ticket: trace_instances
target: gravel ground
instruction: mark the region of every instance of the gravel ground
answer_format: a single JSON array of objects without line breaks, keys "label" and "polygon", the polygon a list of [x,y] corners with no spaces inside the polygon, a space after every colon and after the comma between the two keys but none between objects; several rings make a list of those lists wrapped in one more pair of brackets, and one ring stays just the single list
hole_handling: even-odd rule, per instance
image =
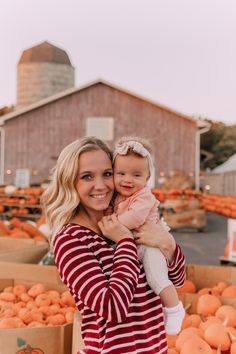
[{"label": "gravel ground", "polygon": [[207,215],[207,221],[208,223],[206,231],[201,233],[197,232],[194,230],[181,230],[173,232],[172,233],[175,238],[176,242],[180,245],[185,255],[187,263],[197,264],[214,265],[220,265],[219,257],[223,255],[224,247],[227,240],[227,218],[221,215],[216,214],[208,212]]}]

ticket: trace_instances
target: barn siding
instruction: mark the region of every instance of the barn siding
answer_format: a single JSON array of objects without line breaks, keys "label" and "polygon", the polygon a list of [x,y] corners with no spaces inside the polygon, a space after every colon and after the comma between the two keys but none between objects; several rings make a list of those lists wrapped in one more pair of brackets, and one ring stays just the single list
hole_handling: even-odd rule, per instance
[{"label": "barn siding", "polygon": [[[66,96],[6,121],[4,126],[6,134],[5,170],[10,168],[14,173],[10,176],[4,175],[7,183],[13,182],[16,168],[28,168],[32,171],[37,169],[40,173],[32,179],[32,183],[37,183],[48,178],[49,172],[55,163],[55,159],[66,145],[76,139],[85,135],[85,127],[86,117],[113,116],[115,121],[114,140],[123,135],[135,135],[148,138],[153,145],[157,172],[163,171],[168,174],[173,170],[179,170],[187,172],[194,172],[195,160],[195,145],[196,123],[191,120],[127,93],[102,83],[98,83]],[[108,143],[113,147],[113,142]]]}]

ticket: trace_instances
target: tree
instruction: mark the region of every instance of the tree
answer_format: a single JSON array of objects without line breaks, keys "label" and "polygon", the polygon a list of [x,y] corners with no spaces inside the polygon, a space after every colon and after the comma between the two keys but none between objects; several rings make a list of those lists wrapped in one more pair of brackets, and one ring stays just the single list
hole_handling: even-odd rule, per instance
[{"label": "tree", "polygon": [[201,135],[201,148],[205,153],[201,157],[201,169],[205,170],[208,168],[212,169],[225,162],[231,156],[236,152],[236,125],[228,126],[221,122],[214,122],[207,119],[205,120],[212,124],[212,125],[209,131]]}]

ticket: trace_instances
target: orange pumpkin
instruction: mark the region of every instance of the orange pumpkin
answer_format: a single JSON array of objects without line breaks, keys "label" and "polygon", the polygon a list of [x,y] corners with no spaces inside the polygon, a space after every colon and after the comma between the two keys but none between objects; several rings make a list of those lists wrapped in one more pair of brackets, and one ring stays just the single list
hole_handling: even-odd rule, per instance
[{"label": "orange pumpkin", "polygon": [[0,329],[4,329],[17,328],[24,327],[24,325],[22,321],[21,320],[21,325],[19,322],[19,318],[15,317],[10,317],[12,318],[5,318],[0,321]]},{"label": "orange pumpkin", "polygon": [[178,354],[178,351],[173,348],[169,348],[167,354]]},{"label": "orange pumpkin", "polygon": [[62,325],[66,323],[66,320],[64,315],[60,314],[55,314],[57,315],[52,315],[47,317],[46,322],[48,325],[52,325],[54,326],[58,325]]},{"label": "orange pumpkin", "polygon": [[36,328],[40,327],[44,327],[47,326],[43,323],[38,321],[32,321],[27,327],[27,328],[31,328],[38,327]]},{"label": "orange pumpkin", "polygon": [[184,282],[183,286],[176,289],[178,293],[196,293],[196,286],[193,281],[186,279]]},{"label": "orange pumpkin", "polygon": [[224,257],[228,258],[229,256],[229,243],[228,241],[225,245],[224,250]]},{"label": "orange pumpkin", "polygon": [[192,314],[187,316],[186,316],[183,321],[182,324],[182,329],[189,327],[196,327],[198,328],[201,322],[201,317],[197,314]]},{"label": "orange pumpkin", "polygon": [[19,218],[15,217],[14,217],[10,220],[10,224],[11,224],[13,228],[20,228],[21,224],[21,222]]},{"label": "orange pumpkin", "polygon": [[216,323],[211,325],[205,330],[204,334],[204,338],[207,343],[212,347],[217,349],[220,345],[222,351],[226,351],[230,349],[231,341],[228,334],[228,329],[222,324],[218,324]]},{"label": "orange pumpkin", "polygon": [[206,287],[201,289],[198,292],[199,295],[208,294],[219,296],[220,296],[220,292],[219,290],[215,288]]},{"label": "orange pumpkin", "polygon": [[34,284],[28,291],[28,295],[34,298],[35,298],[39,295],[45,292],[45,286],[41,283],[36,283],[38,284]]},{"label": "orange pumpkin", "polygon": [[212,354],[212,350],[208,343],[199,337],[195,336],[194,336],[185,341],[185,342],[183,345],[183,346],[180,351],[180,354]]},{"label": "orange pumpkin", "polygon": [[15,228],[11,230],[9,235],[10,237],[19,238],[24,238],[29,239],[30,237],[30,235],[24,231],[18,228]]},{"label": "orange pumpkin", "polygon": [[230,350],[230,354],[236,354],[236,341],[234,341],[231,345]]},{"label": "orange pumpkin", "polygon": [[215,316],[218,318],[223,322],[227,321],[226,322],[226,325],[229,326],[236,327],[236,310],[233,306],[227,305],[223,305],[216,311]]},{"label": "orange pumpkin", "polygon": [[1,236],[4,236],[9,235],[10,231],[5,223],[1,220],[0,221],[0,230]]},{"label": "orange pumpkin", "polygon": [[22,222],[21,225],[22,230],[28,233],[32,238],[37,236],[41,236],[43,240],[44,238],[45,240],[45,236],[39,231],[41,230],[39,230],[28,222],[26,221],[27,222]]},{"label": "orange pumpkin", "polygon": [[215,314],[215,313],[221,305],[221,302],[217,296],[208,294],[203,294],[205,295],[200,295],[199,299],[198,297],[197,308],[197,314],[205,316],[210,316]]},{"label": "orange pumpkin", "polygon": [[203,337],[203,331],[198,328],[194,327],[189,327],[187,328],[182,330],[178,336],[175,343],[175,347],[180,353],[181,347],[182,349],[184,343],[190,338],[198,336],[199,337]]},{"label": "orange pumpkin", "polygon": [[234,334],[232,333],[232,329],[228,331],[229,336],[232,342],[230,348],[230,354],[236,354],[236,338]]},{"label": "orange pumpkin", "polygon": [[229,286],[230,285],[226,282],[224,281],[220,281],[211,289],[217,290],[220,294],[221,295],[225,288]]},{"label": "orange pumpkin", "polygon": [[223,290],[223,291],[221,295],[227,297],[236,297],[236,285],[231,285],[227,287]]},{"label": "orange pumpkin", "polygon": [[200,323],[199,328],[205,332],[206,328],[210,326],[211,324],[216,323],[220,324],[223,322],[220,319],[214,316],[209,316],[206,321]]},{"label": "orange pumpkin", "polygon": [[45,354],[44,351],[38,348],[33,348],[29,345],[27,345],[27,347],[23,349],[20,349],[19,352],[18,350],[16,354]]}]

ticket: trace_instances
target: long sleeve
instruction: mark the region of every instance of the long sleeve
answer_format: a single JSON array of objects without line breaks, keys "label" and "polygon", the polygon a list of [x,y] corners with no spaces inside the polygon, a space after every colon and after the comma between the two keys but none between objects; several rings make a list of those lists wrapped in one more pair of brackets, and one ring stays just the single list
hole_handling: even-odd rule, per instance
[{"label": "long sleeve", "polygon": [[168,265],[168,274],[169,278],[173,283],[175,286],[176,287],[181,287],[183,284],[186,277],[185,260],[184,254],[183,254],[179,245],[177,243],[173,258],[172,262],[169,264]]},{"label": "long sleeve", "polygon": [[100,263],[86,242],[86,237],[79,238],[69,235],[64,234],[57,238],[55,242],[54,249],[55,260],[61,277],[64,283],[69,287],[70,291],[95,313],[111,322],[118,323],[123,322],[126,318],[128,312],[128,308],[133,298],[135,290],[137,285],[140,268],[137,256],[137,251],[136,246],[133,240],[129,238],[125,238],[118,242],[114,255],[110,254],[106,257],[113,257],[113,268],[109,280],[105,275]]}]

